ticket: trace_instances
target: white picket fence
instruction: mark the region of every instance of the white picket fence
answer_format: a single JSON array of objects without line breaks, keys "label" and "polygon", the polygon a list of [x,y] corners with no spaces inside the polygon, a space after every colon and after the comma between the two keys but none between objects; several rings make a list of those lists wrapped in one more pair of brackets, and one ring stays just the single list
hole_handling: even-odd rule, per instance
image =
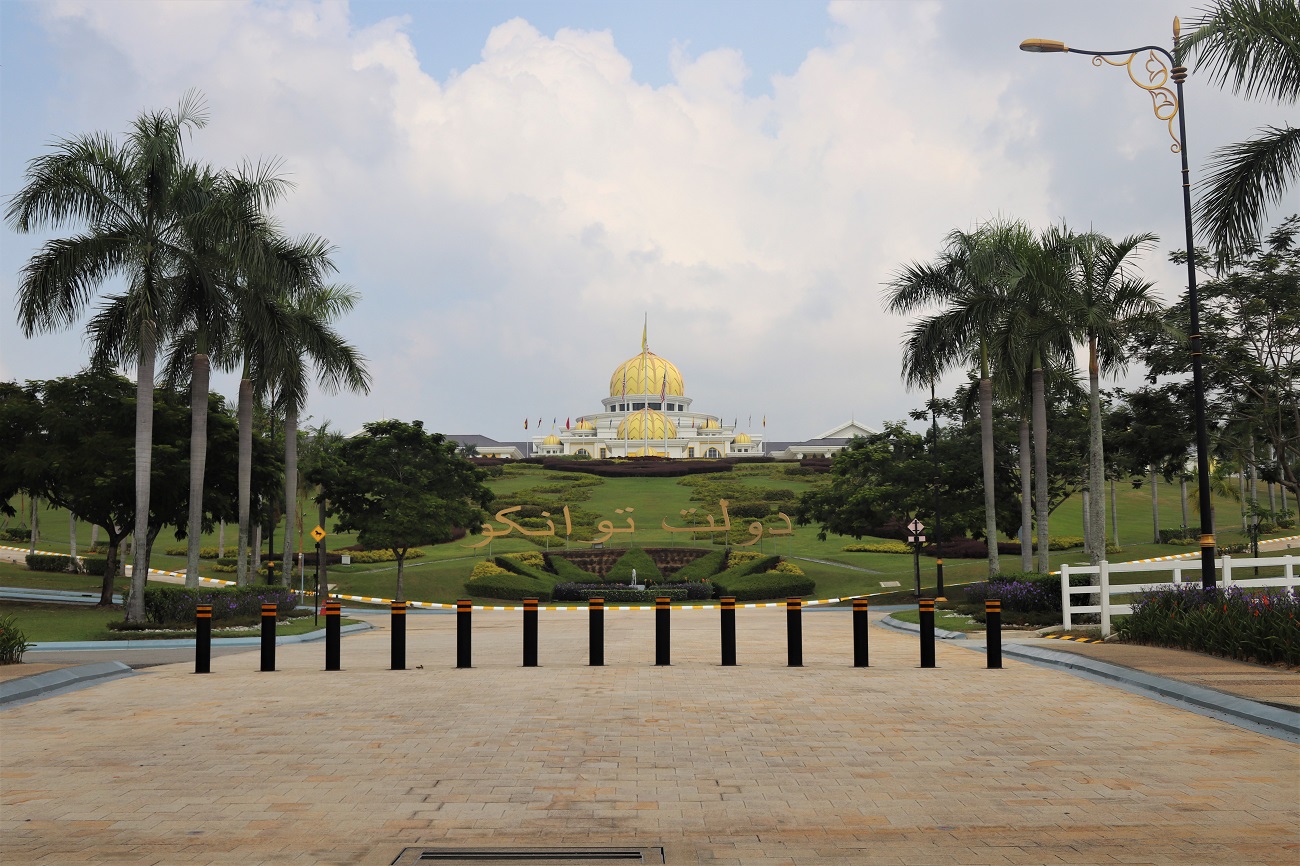
[{"label": "white picket fence", "polygon": [[[1190,582],[1200,583],[1201,565],[1199,558],[1173,562],[1123,563],[1101,562],[1097,565],[1084,566],[1061,565],[1062,627],[1070,630],[1073,616],[1084,614],[1099,613],[1103,638],[1111,633],[1111,619],[1114,614],[1132,614],[1132,605],[1128,603],[1118,604],[1111,601],[1111,596],[1124,596]],[[1296,569],[1297,557],[1292,555],[1277,557],[1243,558],[1235,559],[1227,555],[1214,561],[1220,576],[1217,583],[1224,588],[1231,586],[1252,587],[1286,587],[1293,590],[1300,584]],[[1115,573],[1170,572],[1172,579],[1140,584],[1112,584],[1111,577]],[[1282,567],[1283,575],[1274,577],[1237,579],[1232,575],[1257,566]],[[1095,580],[1089,586],[1070,586],[1070,578],[1077,575],[1096,575]],[[1099,603],[1091,605],[1075,605],[1072,598],[1079,595],[1097,595]]]}]

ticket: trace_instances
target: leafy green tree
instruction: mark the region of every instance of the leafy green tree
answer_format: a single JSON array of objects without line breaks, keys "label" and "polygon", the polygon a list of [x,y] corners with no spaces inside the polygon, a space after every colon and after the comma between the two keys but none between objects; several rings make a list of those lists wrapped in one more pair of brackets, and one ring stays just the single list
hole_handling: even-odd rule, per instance
[{"label": "leafy green tree", "polygon": [[[1292,216],[1268,235],[1263,246],[1248,245],[1245,251],[1228,257],[1219,276],[1199,285],[1207,416],[1231,423],[1242,422],[1273,450],[1278,482],[1294,496],[1300,496],[1300,243],[1300,218]],[[1163,376],[1185,375],[1191,366],[1183,343],[1175,335],[1191,328],[1187,294],[1166,313],[1167,329],[1144,334],[1142,352],[1151,382]],[[1175,261],[1186,261],[1184,252],[1171,255]]]},{"label": "leafy green tree", "polygon": [[99,287],[112,278],[123,278],[129,306],[129,331],[115,336],[135,342],[137,369],[137,420],[134,456],[136,493],[133,589],[127,620],[143,621],[143,588],[148,568],[146,559],[150,496],[153,391],[156,350],[164,335],[159,332],[173,277],[184,263],[198,265],[192,241],[207,214],[208,198],[202,171],[186,159],[183,144],[188,132],[206,125],[207,114],[198,96],[191,91],[174,111],[149,111],[139,115],[122,143],[102,132],[58,141],[50,152],[29,162],[23,188],[11,199],[5,218],[17,232],[30,232],[75,224],[84,227],[79,234],[47,240],[21,271],[17,293],[19,323],[26,335],[70,327],[86,309]]},{"label": "leafy green tree", "polygon": [[[1196,68],[1208,70],[1211,81],[1249,99],[1262,98],[1293,106],[1300,95],[1300,5],[1293,0],[1221,0],[1193,23],[1195,29],[1182,44],[1180,54],[1194,56]],[[1209,157],[1209,173],[1197,202],[1197,226],[1221,264],[1230,256],[1258,243],[1269,204],[1277,204],[1300,171],[1300,129],[1285,124],[1262,128],[1256,137],[1220,148]]]},{"label": "leafy green tree", "polygon": [[34,456],[30,450],[39,433],[40,400],[39,393],[34,385],[21,386],[14,382],[0,382],[0,516],[13,517],[18,514],[11,500],[21,494],[31,495],[33,490],[39,488],[39,483],[33,480],[29,462]]},{"label": "leafy green tree", "polygon": [[397,560],[396,600],[404,600],[404,561],[411,547],[448,541],[458,526],[475,533],[486,517],[484,510],[493,499],[493,493],[482,483],[487,475],[458,454],[458,445],[441,434],[425,433],[422,422],[383,421],[367,423],[362,433],[345,440],[307,476],[320,486],[330,514],[338,516],[335,532],[357,531],[359,543],[370,548],[392,548]]}]

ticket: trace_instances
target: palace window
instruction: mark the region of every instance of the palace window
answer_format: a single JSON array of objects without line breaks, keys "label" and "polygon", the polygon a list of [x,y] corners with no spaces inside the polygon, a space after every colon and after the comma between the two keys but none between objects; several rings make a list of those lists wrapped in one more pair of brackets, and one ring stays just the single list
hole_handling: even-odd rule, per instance
[{"label": "palace window", "polygon": [[705,456],[707,458],[720,458],[721,455],[717,448],[711,447],[706,451]]},{"label": "palace window", "polygon": [[576,456],[586,457],[590,457],[590,453],[584,448],[578,448],[575,453]]}]

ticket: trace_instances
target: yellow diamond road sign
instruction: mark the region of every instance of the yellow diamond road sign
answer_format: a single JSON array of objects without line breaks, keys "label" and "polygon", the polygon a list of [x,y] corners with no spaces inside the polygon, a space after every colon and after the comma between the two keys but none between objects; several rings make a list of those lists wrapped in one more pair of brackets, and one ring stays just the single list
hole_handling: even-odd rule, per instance
[{"label": "yellow diamond road sign", "polygon": [[318,542],[322,541],[326,537],[327,533],[322,527],[318,525],[311,532],[312,537]]}]

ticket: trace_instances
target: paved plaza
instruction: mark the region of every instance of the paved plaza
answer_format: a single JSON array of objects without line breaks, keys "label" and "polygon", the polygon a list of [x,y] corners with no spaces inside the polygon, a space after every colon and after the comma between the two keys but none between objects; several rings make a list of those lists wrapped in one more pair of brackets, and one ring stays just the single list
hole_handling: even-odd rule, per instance
[{"label": "paved plaza", "polygon": [[257,652],[216,657],[211,676],[194,676],[191,662],[150,668],[134,676],[0,710],[3,782],[0,863],[390,864],[409,846],[663,846],[669,864],[1030,864],[1065,863],[1290,864],[1300,863],[1300,750],[1297,746],[1065,673],[1008,660],[1001,671],[986,671],[981,653],[940,643],[937,670],[920,670],[915,636],[871,628],[871,669],[851,668],[851,617],[844,611],[805,612],[805,668],[786,668],[784,610],[739,611],[739,668],[718,667],[717,611],[673,611],[673,667],[654,668],[653,614],[608,611],[606,668],[588,668],[586,613],[542,612],[539,669],[521,668],[519,613],[475,612],[473,670],[455,670],[455,619],[448,615],[410,616],[408,671],[389,672],[387,616],[375,616],[376,630],[343,640],[343,672],[324,672],[321,642],[279,647],[276,673],[257,673]]}]

